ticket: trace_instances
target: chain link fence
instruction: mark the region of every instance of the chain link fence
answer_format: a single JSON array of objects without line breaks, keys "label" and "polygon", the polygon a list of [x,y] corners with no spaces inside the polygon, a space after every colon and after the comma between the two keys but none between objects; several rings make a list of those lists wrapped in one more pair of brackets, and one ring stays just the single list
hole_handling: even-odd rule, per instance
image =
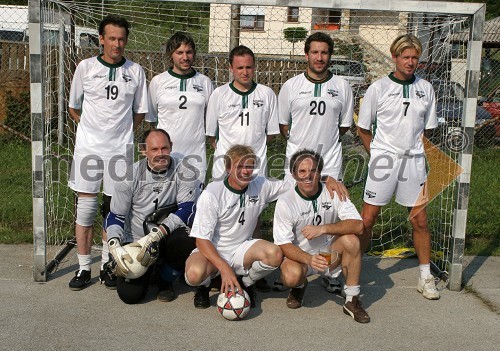
[{"label": "chain link fence", "polygon": [[[10,29],[0,31],[0,161],[6,171],[0,174],[0,240],[8,242],[30,241],[32,237],[31,184],[29,66],[29,48],[27,42],[27,7],[18,7],[15,12],[1,11],[0,20],[4,23],[9,23]],[[46,160],[46,167],[53,167],[47,191],[51,196],[49,224],[57,228],[57,241],[73,236],[74,210],[74,196],[65,184],[73,149],[74,125],[63,109],[64,136],[58,129],[60,115],[58,90],[68,91],[74,68],[80,60],[99,53],[93,33],[82,34],[82,28],[94,28],[102,16],[98,9],[88,8],[82,3],[81,11],[87,15],[82,21],[77,43],[66,43],[64,50],[64,62],[59,62],[60,47],[49,43],[45,48],[48,61],[46,68],[45,102],[47,119],[46,147],[51,158]],[[355,12],[325,11],[312,14],[312,30],[328,31],[334,38],[336,45],[331,69],[338,75],[345,76],[354,88],[356,112],[367,84],[390,72],[392,65],[387,48],[374,47],[377,40],[384,41],[376,35],[387,31],[387,41],[400,31],[404,31],[411,21],[421,21],[415,16],[396,14],[374,14],[369,18]],[[208,16],[202,16],[190,27],[164,3],[144,13],[145,19],[135,19],[126,56],[144,67],[148,82],[156,75],[168,69],[165,54],[159,50],[150,50],[151,43],[142,43],[140,39],[153,37],[145,34],[158,31],[158,41],[164,42],[174,30],[190,30],[200,44],[195,67],[211,78],[216,87],[229,81],[227,48],[217,49],[202,46],[207,40],[204,30]],[[454,139],[454,130],[460,126],[467,87],[464,76],[455,73],[465,71],[467,41],[458,35],[450,40],[454,47],[449,64],[445,60],[438,63],[422,60],[417,73],[433,83],[442,113],[435,141],[443,149],[452,149],[464,141]],[[475,146],[482,149],[498,148],[500,132],[499,117],[500,107],[499,76],[500,64],[499,41],[485,42],[475,130]],[[257,55],[255,81],[269,86],[277,93],[284,82],[293,76],[304,71],[306,64],[302,54],[303,42],[292,42],[277,56]],[[280,176],[286,142],[278,136],[269,147],[269,155],[277,155],[273,160],[277,163],[271,176]],[[342,140],[346,159],[363,152],[354,127]],[[243,34],[254,39],[262,34],[259,25],[267,25],[275,20],[269,16],[261,24],[259,12],[244,14],[246,21],[254,17],[254,31],[242,27]],[[361,175],[349,175],[348,185],[359,185],[350,189],[359,206],[361,197],[363,180]],[[406,212],[391,209],[383,213],[383,223],[406,222]],[[262,229],[270,236],[272,224],[272,206],[266,212]],[[170,21],[173,29],[161,33],[168,26],[146,27],[160,18],[155,16],[164,16],[164,21]],[[484,29],[498,38],[500,34],[500,23],[498,19]],[[388,231],[391,237],[409,233],[405,226],[394,226]],[[359,25],[359,32],[354,36],[338,28]],[[47,31],[56,33],[45,40],[57,42],[57,32],[51,26]],[[100,217],[96,222],[95,233],[100,236]],[[436,226],[452,217],[436,218]],[[293,23],[295,12],[291,11],[286,21]],[[60,69],[64,65],[64,78],[59,80]],[[215,38],[228,39],[223,34],[215,33]],[[117,5],[105,10],[119,12]],[[67,161],[68,165],[61,169],[61,160]],[[210,4],[201,9],[209,14]],[[212,21],[217,19],[212,8]],[[128,17],[128,9],[120,9]],[[304,14],[312,9],[300,9]],[[452,195],[442,201],[452,201]],[[444,206],[437,202],[432,206]],[[96,22],[83,23],[90,19]],[[395,24],[390,29],[387,23]],[[156,49],[162,45],[154,43]]]}]

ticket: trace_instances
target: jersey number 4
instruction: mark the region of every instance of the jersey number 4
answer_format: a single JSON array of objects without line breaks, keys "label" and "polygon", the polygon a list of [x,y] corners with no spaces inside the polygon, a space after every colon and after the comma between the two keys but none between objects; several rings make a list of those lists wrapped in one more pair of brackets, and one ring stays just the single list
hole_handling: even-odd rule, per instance
[{"label": "jersey number 4", "polygon": [[116,100],[118,95],[118,86],[114,85],[109,85],[105,87],[105,89],[107,92],[107,99]]},{"label": "jersey number 4", "polygon": [[239,217],[238,222],[239,223],[242,225],[244,225],[245,221],[245,215],[244,217],[245,212],[243,211],[242,211]]}]

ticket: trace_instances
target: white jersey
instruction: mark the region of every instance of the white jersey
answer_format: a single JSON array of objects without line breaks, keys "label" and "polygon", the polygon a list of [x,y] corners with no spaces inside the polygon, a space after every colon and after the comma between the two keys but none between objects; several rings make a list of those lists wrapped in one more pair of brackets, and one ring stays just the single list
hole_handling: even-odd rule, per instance
[{"label": "white jersey", "polygon": [[326,187],[320,184],[320,188],[317,194],[312,197],[304,197],[298,191],[297,187],[290,190],[278,199],[274,212],[273,231],[274,243],[277,245],[290,244],[294,244],[304,251],[313,254],[317,254],[320,248],[333,237],[330,235],[325,235],[309,240],[302,235],[302,229],[307,225],[318,225],[335,223],[341,220],[352,219],[361,220],[361,217],[352,202],[348,199],[345,201],[341,201],[336,193],[332,199]]},{"label": "white jersey", "polygon": [[171,157],[169,168],[163,172],[152,172],[145,158],[135,163],[133,170],[133,181],[128,181],[118,182],[115,186],[115,190],[111,202],[111,213],[125,217],[125,223],[123,233],[121,230],[116,234],[117,225],[112,231],[108,228],[108,238],[119,235],[121,242],[129,242],[136,241],[144,236],[143,222],[147,216],[159,208],[174,204],[195,202],[196,189],[198,184],[195,178],[195,172],[179,160]]},{"label": "white jersey", "polygon": [[424,153],[422,138],[424,129],[431,129],[437,127],[437,122],[435,104],[435,95],[432,85],[428,82],[416,76],[410,81],[402,81],[395,78],[392,74],[375,82],[368,88],[361,105],[358,122],[359,127],[369,131],[374,123],[374,136],[370,148],[383,150],[402,155],[415,155]]},{"label": "white jersey", "polygon": [[127,145],[133,145],[133,113],[147,113],[147,92],[144,72],[141,66],[124,58],[119,64],[110,64],[104,61],[99,56],[83,60],[78,65],[75,71],[71,86],[69,104],[71,108],[81,110],[81,115],[76,134],[75,154],[86,155],[97,155],[103,159],[110,159],[114,156],[126,155]]},{"label": "white jersey", "polygon": [[348,82],[332,74],[323,83],[315,83],[308,79],[304,73],[290,79],[283,84],[278,97],[279,113],[279,123],[290,127],[286,150],[286,156],[285,173],[289,174],[288,164],[291,157],[296,151],[305,148],[314,150],[324,158],[324,167],[322,173],[337,179],[341,173],[342,163],[342,148],[339,139],[339,127],[350,127],[353,122],[353,97],[352,90]]},{"label": "white jersey", "polygon": [[169,70],[154,77],[150,82],[148,95],[149,105],[149,110],[145,121],[152,122],[157,122],[157,127],[168,132],[173,143],[172,148],[172,156],[179,158],[189,157],[189,162],[195,165],[202,171],[206,171],[205,114],[206,107],[213,90],[213,84],[207,76],[195,71],[187,75],[179,75]]},{"label": "white jersey", "polygon": [[259,176],[251,181],[246,189],[239,191],[234,189],[229,185],[227,180],[209,183],[207,187],[200,196],[197,203],[197,210],[191,231],[190,236],[211,241],[221,256],[226,256],[230,254],[244,242],[251,239],[260,214],[269,202],[275,201],[278,197],[292,187],[293,181],[272,180]]},{"label": "white jersey", "polygon": [[251,146],[259,160],[257,167],[259,170],[258,174],[265,176],[266,156],[267,148],[266,143],[268,135],[279,134],[277,99],[275,94],[269,87],[254,83],[253,87],[247,92],[242,92],[235,88],[232,82],[215,89],[210,99],[207,111],[206,135],[217,137],[217,145],[214,155],[214,164],[212,174],[213,179],[217,179],[224,175],[225,169],[223,157],[229,148],[236,144]]}]

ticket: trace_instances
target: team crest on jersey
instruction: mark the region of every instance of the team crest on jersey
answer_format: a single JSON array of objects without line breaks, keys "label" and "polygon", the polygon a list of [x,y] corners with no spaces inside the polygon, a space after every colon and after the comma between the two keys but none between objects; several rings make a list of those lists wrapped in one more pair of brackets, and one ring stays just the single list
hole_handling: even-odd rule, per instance
[{"label": "team crest on jersey", "polygon": [[203,88],[201,86],[193,84],[193,89],[197,91],[198,92],[203,91]]},{"label": "team crest on jersey", "polygon": [[328,89],[327,92],[331,97],[335,97],[339,95],[338,91],[333,89]]},{"label": "team crest on jersey", "polygon": [[263,100],[254,100],[253,103],[254,106],[258,107],[262,107],[264,104]]},{"label": "team crest on jersey", "polygon": [[123,78],[125,82],[130,82],[132,79],[133,78],[129,75],[123,74],[122,77]]},{"label": "team crest on jersey", "polygon": [[422,91],[418,91],[418,89],[415,93],[419,98],[423,98],[425,97],[425,93]]},{"label": "team crest on jersey", "polygon": [[256,203],[260,200],[259,199],[258,195],[253,195],[255,196],[249,196],[249,203]]},{"label": "team crest on jersey", "polygon": [[321,205],[321,207],[325,209],[325,210],[329,210],[332,206],[331,202],[323,202]]},{"label": "team crest on jersey", "polygon": [[162,186],[153,186],[153,190],[152,188],[153,192],[154,192],[158,194],[160,194],[162,192],[163,188]]},{"label": "team crest on jersey", "polygon": [[368,198],[372,198],[376,197],[376,192],[370,191],[371,190],[366,190],[365,193],[366,194]]}]

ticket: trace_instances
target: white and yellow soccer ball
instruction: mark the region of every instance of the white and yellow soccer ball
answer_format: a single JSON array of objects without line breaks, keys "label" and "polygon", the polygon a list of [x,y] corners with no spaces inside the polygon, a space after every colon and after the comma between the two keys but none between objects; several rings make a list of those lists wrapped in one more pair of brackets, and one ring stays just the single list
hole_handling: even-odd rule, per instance
[{"label": "white and yellow soccer ball", "polygon": [[250,309],[250,300],[249,296],[247,292],[243,290],[244,294],[231,292],[230,290],[227,294],[223,293],[219,294],[217,301],[217,310],[225,319],[230,320],[240,320],[244,318],[248,313]]},{"label": "white and yellow soccer ball", "polygon": [[129,279],[137,279],[144,275],[147,271],[148,267],[143,266],[137,259],[137,255],[142,251],[140,246],[128,244],[122,247],[127,251],[133,261],[130,264],[127,260],[123,260],[125,265],[128,270],[128,272],[125,277]]}]

